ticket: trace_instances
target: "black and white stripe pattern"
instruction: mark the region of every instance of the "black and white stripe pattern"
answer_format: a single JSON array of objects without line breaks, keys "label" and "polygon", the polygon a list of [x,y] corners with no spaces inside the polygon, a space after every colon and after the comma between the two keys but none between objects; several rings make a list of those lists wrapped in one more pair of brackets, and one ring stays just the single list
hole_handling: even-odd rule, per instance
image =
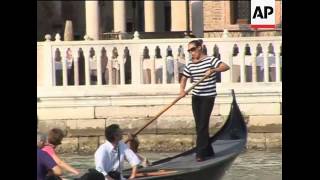
[{"label": "black and white stripe pattern", "polygon": [[[217,68],[222,61],[219,59],[212,56],[208,56],[196,63],[191,62],[187,65],[185,67],[183,73],[183,75],[187,77],[191,77],[193,82],[196,82],[200,80],[204,75],[206,71],[210,68]],[[194,88],[192,94],[198,96],[215,96],[217,95],[216,90],[216,74],[215,72],[212,74],[198,85]]]}]

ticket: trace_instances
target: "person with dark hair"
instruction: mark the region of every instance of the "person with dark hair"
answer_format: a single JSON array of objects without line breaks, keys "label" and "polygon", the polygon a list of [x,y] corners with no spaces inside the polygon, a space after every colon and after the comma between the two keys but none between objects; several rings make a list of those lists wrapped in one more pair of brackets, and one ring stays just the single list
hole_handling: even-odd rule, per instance
[{"label": "person with dark hair", "polygon": [[151,164],[148,159],[149,158],[145,157],[138,153],[138,148],[140,143],[136,135],[135,137],[133,134],[129,133],[128,136],[128,140],[127,144],[130,149],[135,153],[141,162],[141,164],[143,167],[147,167],[151,165]]},{"label": "person with dark hair", "polygon": [[46,135],[39,132],[37,134],[37,147],[41,149],[42,148],[45,146],[47,139]]},{"label": "person with dark hair", "polygon": [[74,175],[78,175],[79,173],[79,171],[68,164],[61,159],[60,158],[56,153],[55,150],[56,147],[61,144],[62,140],[63,140],[64,134],[62,130],[58,128],[54,128],[50,130],[48,134],[48,141],[46,145],[42,148],[42,150],[48,153],[62,169],[64,169],[74,174]]},{"label": "person with dark hair", "polygon": [[200,38],[200,40],[194,40],[188,43],[188,52],[191,54],[192,60],[189,64],[185,66],[182,77],[180,83],[180,96],[184,97],[186,94],[185,89],[186,83],[188,78],[191,78],[193,82],[197,82],[203,77],[208,75],[209,76],[195,87],[192,92],[192,108],[196,126],[196,132],[197,136],[196,141],[196,161],[202,161],[209,157],[214,155],[214,150],[210,143],[209,138],[209,122],[211,113],[213,108],[216,95],[216,76],[217,72],[223,72],[229,70],[229,66],[221,61],[220,59],[210,56],[205,55],[203,52],[203,42]]},{"label": "person with dark hair", "polygon": [[46,140],[46,137],[42,134],[38,133],[37,136],[37,180],[44,180],[46,176],[48,173],[58,176],[62,174],[62,170],[60,168],[55,162],[47,153],[40,149],[43,147]]},{"label": "person with dark hair", "polygon": [[124,159],[126,159],[130,164],[132,168],[132,172],[129,179],[135,178],[137,171],[137,165],[141,162],[137,156],[122,140],[122,131],[118,124],[113,124],[105,128],[105,132],[106,142],[100,145],[96,151],[94,156],[95,160],[95,164],[96,170],[102,173],[106,178],[106,179],[111,180],[124,179],[122,175],[122,171],[124,164]]}]

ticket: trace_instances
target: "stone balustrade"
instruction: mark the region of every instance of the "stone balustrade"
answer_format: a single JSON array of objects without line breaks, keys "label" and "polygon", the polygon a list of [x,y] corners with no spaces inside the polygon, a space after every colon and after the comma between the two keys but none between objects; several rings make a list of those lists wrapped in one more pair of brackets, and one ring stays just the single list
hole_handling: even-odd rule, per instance
[{"label": "stone balustrade", "polygon": [[[84,85],[88,86],[97,85],[104,85],[145,84],[162,84],[179,83],[180,74],[183,69],[184,65],[190,62],[190,56],[187,51],[187,43],[193,39],[149,39],[115,40],[104,40],[94,41],[90,40],[82,41],[62,41],[57,33],[55,41],[50,41],[48,35],[45,42],[38,42],[38,69],[38,86],[77,86]],[[223,73],[219,77],[221,83],[276,82],[281,82],[282,61],[281,50],[281,37],[241,37],[235,38],[226,36],[225,38],[204,38],[204,50],[207,55],[219,57],[232,68],[231,70]]]}]

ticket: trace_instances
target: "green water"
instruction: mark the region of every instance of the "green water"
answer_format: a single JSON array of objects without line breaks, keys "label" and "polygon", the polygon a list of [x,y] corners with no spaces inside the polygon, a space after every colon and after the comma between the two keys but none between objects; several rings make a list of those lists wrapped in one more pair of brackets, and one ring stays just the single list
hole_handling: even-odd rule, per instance
[{"label": "green water", "polygon": [[[233,163],[230,169],[226,173],[223,180],[282,180],[282,152],[279,150],[273,151],[247,151],[239,155]],[[81,174],[85,173],[88,168],[94,168],[94,162],[93,155],[62,154],[61,157],[65,161],[81,171]],[[174,155],[178,153],[140,153],[147,157],[152,161],[158,160],[167,157]],[[65,174],[63,177],[67,179],[71,179],[74,177],[69,174]],[[124,165],[128,167],[128,164]]]}]

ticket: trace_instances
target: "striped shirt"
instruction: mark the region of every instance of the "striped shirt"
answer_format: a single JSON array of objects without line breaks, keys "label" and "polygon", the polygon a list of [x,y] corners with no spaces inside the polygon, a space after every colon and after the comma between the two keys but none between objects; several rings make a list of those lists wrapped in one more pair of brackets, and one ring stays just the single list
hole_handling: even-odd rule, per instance
[{"label": "striped shirt", "polygon": [[[221,60],[212,56],[208,56],[196,63],[191,62],[187,65],[185,67],[183,73],[184,76],[188,78],[190,77],[192,80],[192,82],[198,82],[204,75],[206,71],[210,68],[217,68],[222,62]],[[216,90],[216,72],[214,72],[207,78],[200,83],[193,89],[192,94],[198,96],[215,96],[217,95]]]}]

